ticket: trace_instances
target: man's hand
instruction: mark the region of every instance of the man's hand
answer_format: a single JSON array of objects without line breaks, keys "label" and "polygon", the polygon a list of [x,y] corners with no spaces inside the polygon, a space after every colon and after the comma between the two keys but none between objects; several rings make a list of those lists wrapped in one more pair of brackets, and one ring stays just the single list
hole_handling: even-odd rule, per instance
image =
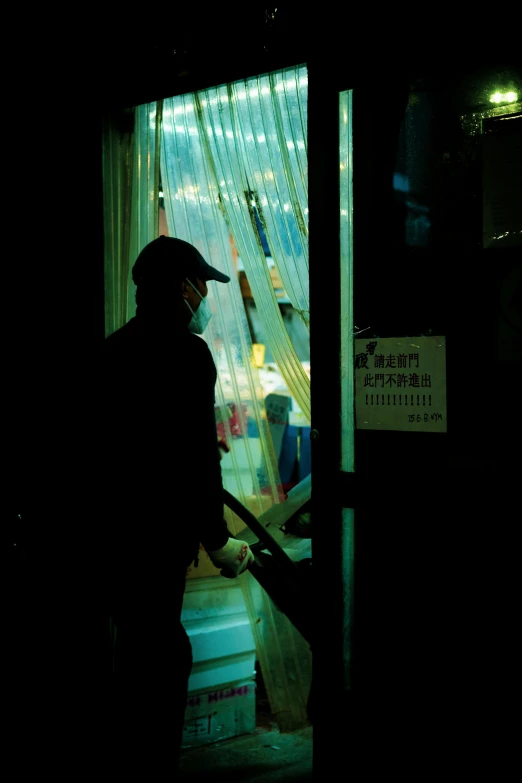
[{"label": "man's hand", "polygon": [[227,544],[218,550],[208,552],[209,557],[214,566],[221,569],[221,574],[228,578],[234,578],[244,572],[254,560],[254,556],[247,543],[233,538],[229,538]]}]

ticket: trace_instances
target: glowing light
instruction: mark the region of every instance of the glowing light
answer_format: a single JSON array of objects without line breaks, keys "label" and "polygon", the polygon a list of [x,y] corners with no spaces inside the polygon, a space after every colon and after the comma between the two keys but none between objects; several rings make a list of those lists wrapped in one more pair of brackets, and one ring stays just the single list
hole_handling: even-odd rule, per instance
[{"label": "glowing light", "polygon": [[509,91],[504,93],[497,91],[490,96],[490,102],[495,104],[504,103],[509,103],[516,102],[518,97],[517,93],[513,91]]}]

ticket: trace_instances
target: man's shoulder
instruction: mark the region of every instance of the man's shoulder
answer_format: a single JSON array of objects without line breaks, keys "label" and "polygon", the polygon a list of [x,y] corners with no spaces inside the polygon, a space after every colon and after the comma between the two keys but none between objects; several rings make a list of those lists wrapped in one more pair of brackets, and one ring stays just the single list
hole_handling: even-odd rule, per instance
[{"label": "man's shoulder", "polygon": [[104,350],[106,353],[110,353],[130,347],[135,343],[139,336],[135,318],[131,318],[126,324],[107,336],[104,342]]},{"label": "man's shoulder", "polygon": [[210,348],[204,339],[194,334],[189,333],[188,345],[192,356],[202,363],[215,371],[215,363]]},{"label": "man's shoulder", "polygon": [[187,344],[191,350],[198,351],[202,354],[211,355],[209,347],[204,339],[199,336],[189,332],[187,332]]},{"label": "man's shoulder", "polygon": [[126,355],[128,351],[134,353],[139,346],[143,345],[149,355],[161,354],[167,351],[172,351],[179,356],[186,354],[195,361],[203,361],[213,365],[213,360],[211,352],[205,340],[187,330],[177,331],[170,334],[166,333],[155,333],[142,327],[134,316],[126,324],[108,336],[104,342],[104,352],[106,356]]}]

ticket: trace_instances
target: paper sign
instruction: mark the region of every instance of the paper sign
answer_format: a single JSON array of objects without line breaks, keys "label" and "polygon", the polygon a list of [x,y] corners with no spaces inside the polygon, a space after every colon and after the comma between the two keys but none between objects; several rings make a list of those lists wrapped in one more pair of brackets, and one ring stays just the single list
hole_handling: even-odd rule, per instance
[{"label": "paper sign", "polygon": [[432,432],[447,432],[445,338],[440,336],[416,337],[355,339],[355,395],[356,425],[358,429]]}]

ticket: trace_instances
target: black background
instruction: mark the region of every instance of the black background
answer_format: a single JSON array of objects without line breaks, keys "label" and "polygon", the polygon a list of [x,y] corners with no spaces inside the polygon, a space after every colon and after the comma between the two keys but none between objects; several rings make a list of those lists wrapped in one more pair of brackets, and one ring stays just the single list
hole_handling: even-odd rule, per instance
[{"label": "black background", "polygon": [[[503,266],[520,262],[519,254],[481,250],[479,212],[469,208],[469,241],[440,241],[420,250],[404,246],[404,213],[391,188],[401,121],[412,82],[419,79],[439,93],[455,77],[464,80],[476,72],[477,32],[450,31],[433,10],[425,20],[393,16],[356,22],[351,12],[333,15],[285,4],[272,19],[263,8],[193,11],[159,12],[148,30],[135,19],[94,19],[80,12],[67,21],[46,17],[19,28],[6,55],[4,197],[5,222],[3,262],[4,491],[8,664],[5,678],[13,695],[13,732],[28,753],[37,746],[51,757],[77,743],[94,763],[101,746],[97,732],[107,712],[107,663],[103,596],[92,573],[99,533],[90,517],[92,506],[77,501],[90,495],[97,444],[89,437],[94,413],[92,382],[97,351],[103,338],[103,281],[101,115],[105,112],[302,62],[310,63],[311,94],[330,75],[328,127],[333,128],[337,90],[354,88],[354,120],[355,322],[381,335],[432,332],[448,337],[448,414],[455,422],[448,436],[418,436],[414,442],[409,433],[356,433],[356,575],[352,694],[342,694],[339,539],[335,470],[317,481],[322,496],[314,563],[318,616],[314,681],[319,693],[316,762],[350,769],[362,747],[384,764],[391,749],[402,754],[413,732],[417,741],[431,739],[440,752],[449,749],[448,727],[472,740],[488,735],[487,749],[511,731],[507,713],[498,711],[509,693],[516,699],[515,640],[519,499],[517,493],[520,445],[517,409],[496,398],[500,387],[487,379],[500,369],[494,324],[498,307],[495,288]],[[311,271],[311,298],[315,323],[335,321],[337,304],[328,274]],[[471,366],[483,369],[486,394],[472,399],[466,416],[458,416],[462,352]],[[311,210],[311,255],[336,258],[335,215],[314,224]],[[336,411],[335,395],[317,380],[311,385],[321,427],[329,404]],[[336,339],[315,344],[311,337],[311,360],[337,361]],[[479,164],[456,189],[468,206]],[[327,136],[318,115],[310,120],[312,145]],[[12,530],[29,555],[25,562],[11,556]],[[509,368],[508,399],[517,399],[517,368]],[[505,67],[502,55],[493,53],[483,69]],[[398,257],[408,273],[398,283],[394,264]],[[310,188],[324,175],[312,167],[311,157]],[[338,150],[333,143],[328,154],[333,162]]]}]

